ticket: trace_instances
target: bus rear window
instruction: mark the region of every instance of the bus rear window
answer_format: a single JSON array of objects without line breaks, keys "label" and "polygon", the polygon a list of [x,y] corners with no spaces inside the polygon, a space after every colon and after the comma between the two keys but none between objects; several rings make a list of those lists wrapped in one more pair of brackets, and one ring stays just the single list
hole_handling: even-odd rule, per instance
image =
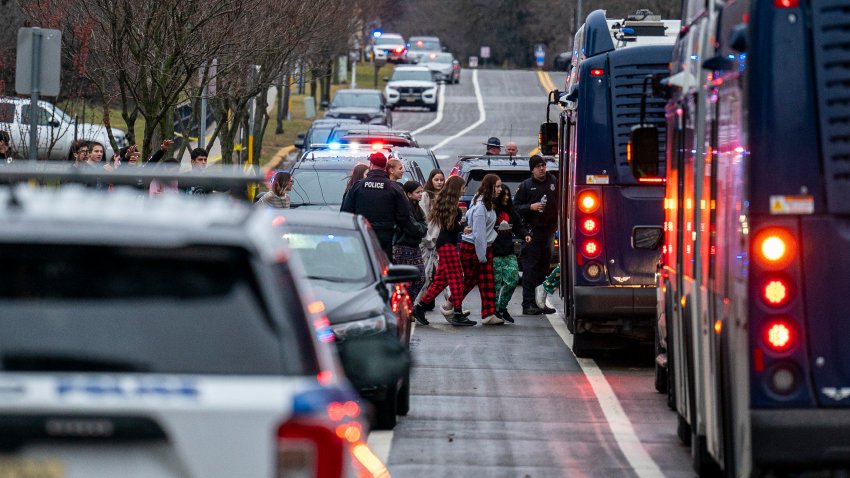
[{"label": "bus rear window", "polygon": [[194,374],[277,375],[301,373],[297,341],[282,336],[273,329],[253,272],[247,251],[230,247],[143,248],[139,247],[0,244],[0,263],[4,264],[0,282],[0,369],[7,371],[47,372],[120,372]]}]

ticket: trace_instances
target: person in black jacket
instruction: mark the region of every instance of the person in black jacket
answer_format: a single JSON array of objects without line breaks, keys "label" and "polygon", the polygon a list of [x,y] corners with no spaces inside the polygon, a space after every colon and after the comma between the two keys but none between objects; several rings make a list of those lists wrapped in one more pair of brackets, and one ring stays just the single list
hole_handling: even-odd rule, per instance
[{"label": "person in black jacket", "polygon": [[520,280],[517,260],[514,249],[514,236],[525,240],[527,236],[521,218],[514,208],[509,187],[503,184],[495,205],[495,209],[497,216],[495,229],[497,233],[497,237],[492,246],[493,254],[496,300],[496,315],[506,321],[513,324],[514,320],[508,311],[507,307]]},{"label": "person in black jacket", "polygon": [[518,187],[514,202],[517,211],[523,219],[528,232],[522,252],[523,273],[522,277],[523,297],[522,303],[524,315],[536,315],[554,313],[554,309],[546,307],[542,309],[537,306],[535,300],[535,290],[547,276],[551,259],[551,248],[558,222],[558,212],[560,197],[557,178],[546,171],[546,162],[542,156],[534,155],[529,160],[532,177],[522,182]]},{"label": "person in black jacket", "polygon": [[427,224],[425,215],[419,205],[423,192],[422,186],[416,181],[408,181],[402,186],[410,203],[411,209],[410,220],[405,228],[396,230],[393,251],[393,263],[398,264],[414,265],[419,270],[420,278],[410,284],[407,288],[408,293],[412,300],[415,300],[424,284],[425,274],[425,269],[422,254],[418,246],[427,233]]},{"label": "person in black jacket", "polygon": [[397,229],[403,230],[410,219],[410,207],[409,202],[402,188],[395,186],[385,170],[388,158],[379,152],[369,155],[370,169],[365,179],[359,181],[348,191],[340,211],[363,215],[368,219],[377,236],[382,248],[387,255],[388,259],[392,259],[392,248],[394,236]]}]

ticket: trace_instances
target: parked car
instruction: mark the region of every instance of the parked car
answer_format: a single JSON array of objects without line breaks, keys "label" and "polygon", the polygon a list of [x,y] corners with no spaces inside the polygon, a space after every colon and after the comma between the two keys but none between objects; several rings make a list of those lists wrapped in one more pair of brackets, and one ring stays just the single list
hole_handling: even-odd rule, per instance
[{"label": "parked car", "polygon": [[345,89],[337,91],[325,114],[325,118],[340,119],[356,119],[362,123],[392,126],[392,114],[386,100],[380,91],[368,89]]},{"label": "parked car", "polygon": [[[37,155],[39,159],[64,160],[69,159],[72,143],[78,139],[97,142],[104,146],[104,159],[109,160],[114,152],[105,126],[86,123],[78,123],[69,115],[56,106],[46,101],[39,101],[37,111]],[[12,146],[19,156],[24,158],[29,156],[29,146],[32,108],[30,99],[14,97],[0,97],[0,129],[9,132],[12,140]],[[118,147],[126,146],[125,132],[116,128],[110,128]]]},{"label": "parked car", "polygon": [[374,39],[374,43],[372,47],[374,61],[385,61],[393,63],[407,63],[407,48],[405,40],[400,34],[392,33],[384,33],[379,37]]},{"label": "parked car", "polygon": [[402,136],[389,134],[359,134],[350,132],[340,139],[340,144],[365,145],[369,145],[373,147],[381,148],[385,146],[394,147],[410,147],[415,143],[409,139]]},{"label": "parked car", "polygon": [[432,36],[415,36],[410,38],[407,45],[408,51],[408,61],[412,63],[420,63],[422,58],[426,54],[436,52],[440,52],[444,50],[438,37]]},{"label": "parked car", "polygon": [[435,81],[451,83],[455,84],[460,82],[460,64],[451,53],[445,52],[429,52],[421,56],[419,64],[429,69]]},{"label": "parked car", "polygon": [[[514,196],[521,182],[531,177],[531,173],[528,167],[529,157],[487,156],[461,156],[451,171],[450,176],[458,175],[466,181],[466,190],[460,200],[468,206],[485,175],[492,173],[499,176],[503,185],[508,186]],[[559,263],[559,235],[556,234],[552,247],[552,268]],[[558,175],[558,163],[553,157],[546,157],[547,171],[556,176]],[[521,248],[521,244],[518,237],[515,241],[515,249],[518,255]]]},{"label": "parked car", "polygon": [[[368,164],[368,155],[375,151],[370,148],[356,148],[342,147],[338,149],[315,150],[303,155],[291,169],[293,186],[290,196],[292,208],[314,209],[339,211],[347,182],[354,167],[359,163]],[[423,184],[425,179],[417,162],[400,158],[404,164],[404,175],[400,182],[415,180]],[[384,154],[390,157],[395,157],[389,149],[383,149]]]},{"label": "parked car", "polygon": [[385,143],[396,147],[403,146],[418,147],[418,142],[410,131],[396,130],[389,128],[377,128],[373,126],[359,125],[353,125],[344,127],[336,128],[332,134],[335,139],[342,139],[348,136],[357,137],[361,143],[379,143],[382,137],[387,137],[401,139],[407,142],[403,144],[392,141]]},{"label": "parked car", "polygon": [[[329,324],[314,300],[297,257],[272,237],[275,231],[265,212],[220,196],[163,195],[152,199],[119,186],[111,193],[70,186],[53,189],[15,187],[16,202],[10,201],[10,187],[0,187],[0,262],[5,267],[0,283],[0,444],[4,476],[126,476],[130,469],[135,476],[346,476],[344,469],[364,470],[373,460],[360,461],[368,428],[358,396],[346,380],[336,355]],[[8,178],[14,164],[0,171],[0,181]],[[397,360],[401,352],[368,360]]]},{"label": "parked car", "polygon": [[[410,405],[410,382],[409,371],[403,378],[376,382],[361,378],[359,371],[348,362],[363,362],[357,355],[362,352],[357,340],[369,337],[383,336],[396,342],[399,347],[409,349],[411,327],[409,315],[410,299],[402,283],[414,280],[419,276],[416,267],[389,264],[368,221],[362,216],[343,213],[296,209],[275,213],[286,219],[284,227],[279,235],[289,250],[298,255],[316,296],[324,305],[324,311],[335,334],[337,347],[348,376],[362,397],[369,399],[375,407],[375,423],[377,428],[390,429],[396,425],[396,415],[407,415]],[[398,364],[383,362],[375,365],[384,368],[387,377],[398,377]]]},{"label": "parked car", "polygon": [[321,118],[313,121],[312,125],[308,131],[304,133],[298,133],[294,146],[304,151],[309,150],[318,145],[328,144],[331,132],[336,128],[345,125],[357,125],[361,124],[359,120],[355,119],[329,118]]},{"label": "parked car", "polygon": [[384,80],[388,82],[384,91],[389,108],[394,108],[402,106],[422,106],[436,112],[438,106],[438,87],[428,68],[421,66],[401,66],[395,68],[391,77]]},{"label": "parked car", "polygon": [[393,149],[393,154],[408,161],[415,162],[421,169],[426,179],[434,169],[440,170],[441,169],[433,151],[429,149],[416,147],[397,147]]}]

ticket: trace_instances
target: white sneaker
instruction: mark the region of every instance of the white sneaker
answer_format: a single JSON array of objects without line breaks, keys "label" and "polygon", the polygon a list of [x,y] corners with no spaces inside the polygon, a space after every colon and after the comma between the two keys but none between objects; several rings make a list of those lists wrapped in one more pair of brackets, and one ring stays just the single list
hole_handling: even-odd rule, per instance
[{"label": "white sneaker", "polygon": [[506,322],[505,321],[494,314],[490,315],[482,320],[481,323],[485,325],[498,325],[503,324]]},{"label": "white sneaker", "polygon": [[548,294],[541,284],[535,290],[535,302],[538,308],[542,309],[546,308],[547,298]]},{"label": "white sneaker", "polygon": [[[440,311],[444,317],[448,319],[453,317],[454,311],[453,305],[449,302],[444,302],[440,307]],[[463,309],[462,311],[464,315],[468,317],[471,313],[468,309]]]}]

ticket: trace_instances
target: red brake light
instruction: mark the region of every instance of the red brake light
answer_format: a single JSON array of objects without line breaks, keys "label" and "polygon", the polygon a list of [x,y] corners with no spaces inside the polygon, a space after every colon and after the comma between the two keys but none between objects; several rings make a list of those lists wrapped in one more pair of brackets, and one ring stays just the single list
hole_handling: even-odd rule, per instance
[{"label": "red brake light", "polygon": [[796,333],[794,327],[788,322],[784,320],[774,320],[765,326],[764,339],[765,343],[773,350],[778,352],[785,351],[791,348],[795,342],[796,338]]},{"label": "red brake light", "polygon": [[598,231],[598,222],[593,218],[585,218],[581,223],[581,228],[582,232],[588,235],[592,235]]},{"label": "red brake light", "polygon": [[761,290],[762,299],[763,299],[765,303],[771,306],[778,307],[786,305],[790,299],[791,291],[788,281],[782,278],[771,278],[763,282]]},{"label": "red brake light", "polygon": [[395,52],[398,53],[402,53],[404,50],[404,48],[402,47],[397,47],[396,49],[395,47]]},{"label": "red brake light", "polygon": [[592,191],[585,191],[580,193],[578,197],[578,207],[582,212],[589,213],[595,212],[599,208],[599,203],[598,196]]},{"label": "red brake light", "polygon": [[333,430],[322,424],[303,419],[293,419],[282,424],[277,430],[277,476],[311,476],[322,477],[341,476],[344,468],[345,442]]},{"label": "red brake light", "polygon": [[774,0],[774,6],[778,8],[795,8],[799,6],[799,0]]},{"label": "red brake light", "polygon": [[590,72],[590,76],[593,77],[600,77],[604,76],[604,69],[591,69]]},{"label": "red brake light", "polygon": [[595,240],[590,239],[585,242],[582,247],[582,252],[586,257],[591,258],[597,257],[601,252],[601,245]]},{"label": "red brake light", "polygon": [[761,231],[756,235],[753,244],[754,249],[753,254],[757,262],[763,267],[774,269],[782,269],[790,265],[796,254],[796,241],[791,233],[784,229],[776,227],[772,227]]}]

